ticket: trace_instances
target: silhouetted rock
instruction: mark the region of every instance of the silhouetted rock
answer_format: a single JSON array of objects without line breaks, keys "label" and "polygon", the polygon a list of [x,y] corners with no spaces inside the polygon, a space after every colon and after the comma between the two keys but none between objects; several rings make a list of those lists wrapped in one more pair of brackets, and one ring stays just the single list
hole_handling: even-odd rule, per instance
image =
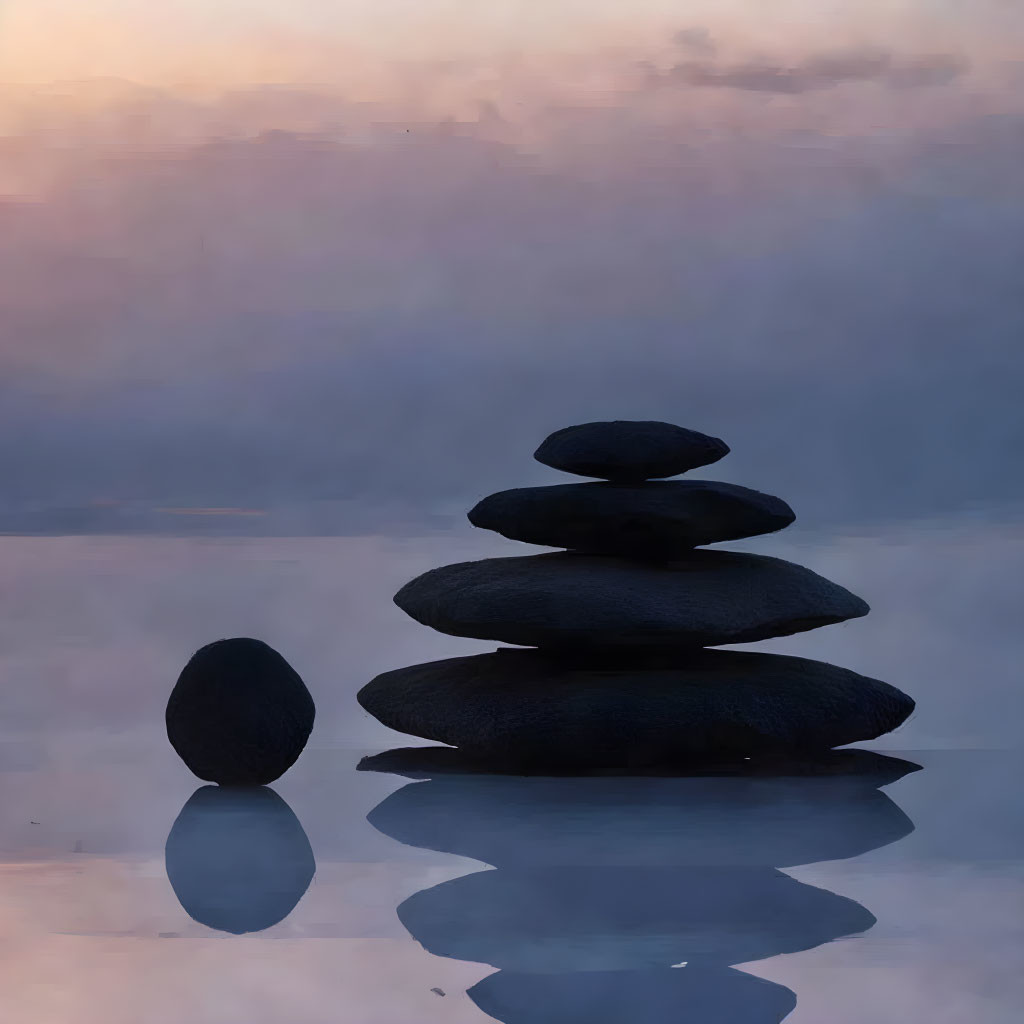
[{"label": "silhouetted rock", "polygon": [[587,483],[513,489],[499,492],[481,500],[468,514],[471,524],[526,543],[597,553],[638,557],[669,558],[680,555],[697,546],[744,538],[779,531],[795,520],[793,510],[779,498],[732,484],[710,481],[664,481],[634,485]]},{"label": "silhouetted rock", "polygon": [[[919,764],[866,749],[844,748],[791,755],[787,753],[758,757],[709,758],[705,761],[641,768],[631,772],[613,766],[605,769],[598,765],[585,773],[586,777],[703,778],[764,778],[780,781],[822,777],[839,777],[852,784],[874,787],[886,786],[921,768]],[[530,771],[512,762],[447,746],[418,746],[393,749],[365,756],[358,762],[357,770],[393,774],[416,780],[422,780],[455,775],[472,777],[492,775],[526,777],[580,777],[577,772]]]},{"label": "silhouetted rock", "polygon": [[404,927],[432,954],[527,973],[560,973],[570,971],[638,970],[680,963],[726,966],[808,949],[840,937],[871,929],[876,919],[857,902],[808,885],[769,867],[633,868],[600,868],[574,866],[562,868],[498,869],[466,875],[412,895],[397,908]]},{"label": "silhouetted rock", "polygon": [[897,841],[914,831],[912,821],[883,793],[873,787],[873,776],[630,778],[522,778],[494,776],[449,776],[403,787],[383,800],[367,817],[373,827],[403,844],[467,857],[499,867],[550,866],[644,866],[698,865],[783,867],[854,857]]},{"label": "silhouetted rock", "polygon": [[434,662],[384,673],[361,688],[358,702],[387,727],[519,765],[637,769],[641,767],[829,748],[872,739],[899,726],[911,712],[915,702],[892,686],[832,665],[779,655],[730,651],[692,651],[674,667],[581,669],[536,651],[506,650],[495,653]]},{"label": "silhouetted rock", "polygon": [[539,447],[533,456],[541,463],[573,474],[622,482],[638,482],[648,479],[670,477],[717,461],[729,453],[729,447],[720,439],[674,425],[655,421],[603,421],[566,427],[553,433]]},{"label": "silhouetted rock", "polygon": [[191,771],[201,779],[226,785],[264,785],[280,777],[297,760],[311,733],[315,715],[314,701],[300,677],[280,654],[260,640],[237,638],[217,641],[200,649],[185,666],[172,692],[166,710],[167,735],[173,747]]},{"label": "silhouetted rock", "polygon": [[594,971],[566,974],[523,974],[504,971],[491,974],[467,991],[470,998],[486,1014],[504,1024],[694,1024],[780,1024],[796,1006],[796,995],[785,987],[731,968],[686,967],[637,971]]},{"label": "silhouetted rock", "polygon": [[699,647],[748,642],[783,636],[865,615],[869,609],[864,600],[806,568],[777,558],[716,550],[697,550],[664,565],[630,562],[606,556],[559,553],[464,562],[431,570],[406,584],[395,596],[395,603],[415,620],[448,634],[530,646],[629,646],[662,645]]},{"label": "silhouetted rock", "polygon": [[211,928],[236,934],[263,930],[281,921],[292,911],[306,891],[315,873],[315,860],[305,831],[285,801],[266,787],[230,789],[208,786],[199,788],[183,807],[168,836],[165,853],[167,875],[177,897],[191,918]]}]

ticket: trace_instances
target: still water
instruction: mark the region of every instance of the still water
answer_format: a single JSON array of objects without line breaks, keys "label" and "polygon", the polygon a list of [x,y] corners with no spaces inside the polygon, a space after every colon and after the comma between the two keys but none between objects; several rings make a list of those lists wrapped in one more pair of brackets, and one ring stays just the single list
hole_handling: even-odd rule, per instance
[{"label": "still water", "polygon": [[[0,539],[0,701],[0,976],[5,1018],[43,1024],[212,1022],[547,1024],[693,1021],[702,1024],[887,1024],[1010,1024],[1024,1004],[1024,815],[1019,797],[1022,639],[1013,614],[1020,607],[1024,536],[1019,526],[964,518],[831,539],[763,538],[749,547],[802,562],[864,596],[874,609],[867,618],[757,647],[825,659],[897,684],[918,701],[914,717],[836,775],[819,768],[800,778],[524,779],[450,774],[391,757],[378,771],[356,770],[361,758],[418,742],[381,728],[354,703],[355,690],[381,670],[491,647],[435,634],[406,619],[389,601],[398,586],[427,567],[512,550],[513,544],[463,529],[405,538],[7,537]],[[247,804],[201,789],[166,744],[161,718],[168,691],[194,648],[233,634],[260,637],[279,649],[304,677],[318,704],[317,727],[300,762],[265,795]]]}]

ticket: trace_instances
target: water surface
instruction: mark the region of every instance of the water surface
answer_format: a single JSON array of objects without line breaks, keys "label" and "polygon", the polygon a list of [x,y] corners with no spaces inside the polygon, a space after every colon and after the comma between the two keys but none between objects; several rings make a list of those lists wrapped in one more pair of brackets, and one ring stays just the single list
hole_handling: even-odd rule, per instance
[{"label": "water surface", "polygon": [[[0,854],[6,1003],[21,1018],[64,1022],[263,1021],[545,1021],[682,1019],[687,1005],[725,1020],[776,1021],[797,1000],[787,1021],[1010,1022],[1021,1003],[1024,828],[1017,783],[1024,760],[1018,739],[1020,639],[1010,623],[1024,551],[1019,529],[964,520],[800,544],[797,530],[747,546],[797,559],[866,596],[874,611],[863,619],[759,647],[830,660],[893,682],[916,698],[919,710],[898,732],[869,746],[923,766],[839,779],[753,780],[527,780],[438,776],[428,781],[355,769],[363,755],[417,743],[379,727],[353,701],[357,687],[385,668],[489,648],[422,629],[391,605],[390,594],[414,573],[446,561],[508,552],[514,545],[468,529],[411,538],[3,538]],[[176,759],[161,730],[165,697],[191,651],[212,638],[257,635],[278,648],[304,676],[318,704],[317,726],[300,763],[273,787],[288,807],[253,813],[260,851],[242,880],[195,877],[189,890],[164,855],[169,832],[199,784]],[[217,844],[217,807],[192,822],[194,842]],[[316,875],[304,892],[304,836],[315,859]]]}]

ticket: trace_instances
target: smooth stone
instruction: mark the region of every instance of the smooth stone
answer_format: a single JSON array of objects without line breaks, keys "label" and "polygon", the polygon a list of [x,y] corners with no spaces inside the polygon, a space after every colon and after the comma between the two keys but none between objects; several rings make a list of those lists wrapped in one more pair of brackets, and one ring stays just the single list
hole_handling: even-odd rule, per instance
[{"label": "smooth stone", "polygon": [[423,624],[452,635],[537,647],[665,645],[676,647],[704,647],[757,641],[796,633],[868,614],[869,606],[857,596],[804,567],[773,557],[717,550],[693,550],[683,557],[664,564],[623,561],[610,556],[556,553],[458,563],[431,570],[403,586],[393,598],[398,607]]},{"label": "smooth stone", "polygon": [[166,841],[165,860],[168,879],[183,908],[194,920],[211,928],[237,935],[270,928],[288,916],[307,890],[315,872],[315,859],[305,832],[288,804],[275,792],[263,787],[226,789],[210,785],[197,790],[183,807]]},{"label": "smooth stone", "polygon": [[[814,778],[838,778],[849,784],[874,788],[885,786],[923,768],[919,764],[866,749],[844,748],[755,758],[742,756],[674,766],[667,765],[660,771],[642,768],[634,773],[596,768],[585,773],[586,778],[627,777],[637,774],[645,779],[664,778],[692,780],[737,778],[765,780],[780,784]],[[460,776],[469,779],[491,776],[514,776],[527,778],[539,774],[550,781],[551,773],[526,771],[518,764],[448,746],[417,746],[392,749],[364,756],[357,764],[357,771],[393,774],[413,780],[423,780]],[[578,778],[578,773],[555,773],[554,776]]]},{"label": "smooth stone", "polygon": [[621,970],[667,967],[684,961],[693,966],[728,966],[806,950],[838,938],[867,931],[875,924],[875,916],[855,901],[804,883],[769,867],[601,868],[575,866],[487,870],[463,876],[414,894],[398,906],[398,918],[412,936],[434,955],[528,973]]},{"label": "smooth stone", "polygon": [[405,786],[388,796],[367,815],[371,826],[402,844],[457,855],[499,867],[560,866],[770,866],[779,868],[855,857],[898,841],[914,831],[913,823],[888,796],[860,777],[826,776],[795,778],[719,777],[661,778],[521,778],[494,776],[450,776]]},{"label": "smooth stone", "polygon": [[696,651],[681,656],[677,667],[630,668],[612,665],[606,669],[578,668],[538,651],[509,650],[434,662],[383,673],[362,688],[356,697],[363,708],[389,728],[520,765],[636,770],[641,767],[819,750],[873,739],[898,727],[914,709],[914,701],[893,686],[826,663],[779,655],[730,651]]},{"label": "smooth stone", "polygon": [[683,968],[665,968],[636,971],[593,971],[559,974],[528,974],[502,971],[491,974],[468,990],[467,995],[480,1010],[502,1024],[689,1024],[780,1024],[794,1009],[798,1001],[791,989],[735,969],[687,966]]},{"label": "smooth stone", "polygon": [[795,516],[788,504],[776,497],[733,484],[711,481],[664,481],[634,485],[603,483],[568,484],[505,490],[486,497],[467,514],[472,525],[493,531],[513,540],[595,553],[670,559],[698,546],[746,538],[778,531],[793,523]]},{"label": "smooth stone", "polygon": [[184,668],[170,696],[166,710],[166,729],[172,746],[192,772],[201,779],[223,785],[260,786],[276,780],[294,764],[304,748],[314,724],[315,704],[302,679],[280,654],[262,641],[246,638],[215,641],[196,652]]},{"label": "smooth stone", "polygon": [[534,458],[547,466],[577,475],[623,482],[633,482],[674,476],[718,461],[729,453],[729,447],[720,439],[664,422],[615,420],[594,422],[567,427],[552,433],[536,450]]}]

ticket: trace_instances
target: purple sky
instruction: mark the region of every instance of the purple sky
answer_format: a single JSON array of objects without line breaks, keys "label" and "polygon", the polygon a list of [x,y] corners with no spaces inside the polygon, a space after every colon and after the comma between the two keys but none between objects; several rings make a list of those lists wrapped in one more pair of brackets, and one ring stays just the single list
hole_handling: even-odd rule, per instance
[{"label": "purple sky", "polygon": [[[712,474],[783,494],[807,523],[922,514],[1020,499],[1024,246],[1022,74],[1006,41],[1014,21],[1003,5],[873,4],[823,25],[792,0],[775,21],[738,0],[699,24],[647,3],[632,23],[610,9],[555,5],[550,18],[464,25],[459,3],[438,8],[421,43],[393,32],[357,3],[349,28],[312,0],[288,24],[225,2],[200,34],[198,8],[185,4],[161,43],[141,5],[106,0],[82,52],[51,42],[24,3],[9,5],[7,51],[23,55],[0,85],[0,473],[6,501],[63,504],[135,500],[176,505],[274,505],[335,498],[456,506],[498,487],[552,479],[529,455],[548,431],[589,418],[663,418],[725,437],[735,453]],[[291,62],[258,76],[275,39]],[[50,18],[73,14],[52,0]]]}]

